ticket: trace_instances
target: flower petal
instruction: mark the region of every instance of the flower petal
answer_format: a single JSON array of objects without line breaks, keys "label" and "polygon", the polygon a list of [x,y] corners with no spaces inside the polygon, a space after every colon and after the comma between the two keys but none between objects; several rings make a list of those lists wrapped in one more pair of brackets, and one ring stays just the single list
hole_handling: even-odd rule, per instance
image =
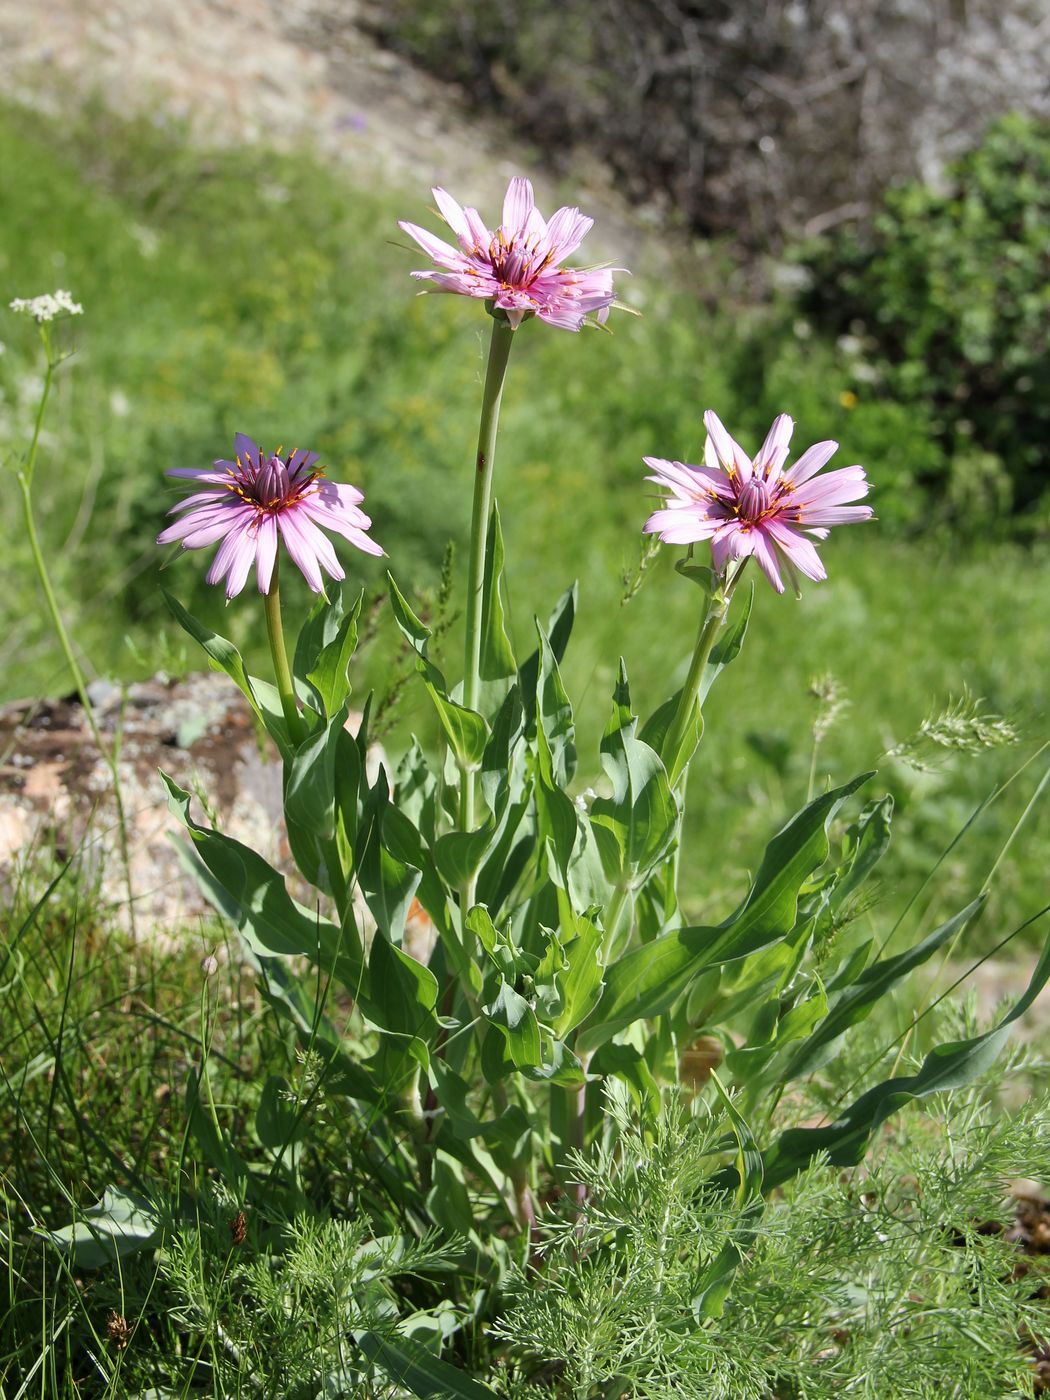
[{"label": "flower petal", "polygon": [[557,210],[548,222],[546,233],[547,254],[554,263],[562,262],[578,248],[586,235],[593,226],[593,219],[582,215],[577,207],[564,207]]},{"label": "flower petal", "polygon": [[755,531],[733,519],[721,526],[712,538],[712,558],[715,572],[721,574],[730,561],[751,555],[754,550],[754,539]]},{"label": "flower petal", "polygon": [[768,479],[774,479],[778,476],[789,451],[789,445],[795,424],[788,414],[780,414],[774,421],[754,462],[755,471],[760,472]]},{"label": "flower petal", "polygon": [[727,472],[736,472],[742,481],[749,479],[751,472],[751,462],[738,443],[730,436],[718,417],[712,410],[707,410],[704,415],[704,422],[719,462]]},{"label": "flower petal", "polygon": [[830,472],[802,484],[791,496],[792,506],[801,511],[815,505],[832,506],[860,499],[868,495],[869,487],[863,467],[855,465]]},{"label": "flower petal", "polygon": [[838,442],[831,440],[826,440],[809,447],[787,472],[783,473],[783,480],[797,486],[808,480],[823,468],[834,454],[838,447]]},{"label": "flower petal", "polygon": [[256,574],[259,593],[266,594],[270,590],[278,546],[278,530],[275,517],[270,513],[261,518],[256,537]]},{"label": "flower petal", "polygon": [[858,523],[872,518],[874,513],[870,506],[818,506],[800,511],[793,523],[815,534],[821,533],[815,527],[827,527],[843,524]]},{"label": "flower petal", "polygon": [[[223,540],[206,574],[206,582],[214,584],[227,577],[227,597],[232,598],[243,586],[254,552],[254,542],[250,536],[247,524],[242,524],[228,533]],[[243,567],[243,576],[239,586],[234,588],[233,583]]]},{"label": "flower petal", "polygon": [[465,259],[463,253],[453,248],[448,244],[420,227],[407,221],[399,221],[399,227],[417,242],[436,264],[450,270],[462,269]]},{"label": "flower petal", "polygon": [[529,215],[535,204],[533,186],[528,179],[521,177],[514,177],[510,182],[504,199],[502,213],[502,229],[508,238],[523,230]]},{"label": "flower petal", "polygon": [[235,456],[246,465],[257,466],[261,464],[262,455],[260,447],[247,435],[240,433],[235,433]]},{"label": "flower petal", "polygon": [[705,500],[713,495],[727,501],[733,500],[735,494],[728,478],[720,468],[702,467],[676,461],[646,457],[642,460],[653,469],[654,475],[645,478],[664,486],[680,499],[691,501]]},{"label": "flower petal", "polygon": [[783,551],[797,569],[812,580],[821,581],[827,578],[826,570],[813,544],[801,534],[782,522],[775,520],[770,520],[763,525],[762,529]]},{"label": "flower petal", "polygon": [[754,557],[774,588],[779,593],[784,593],[784,584],[779,569],[775,552],[765,527],[760,526],[753,529],[753,549]]},{"label": "flower petal", "polygon": [[643,527],[643,534],[658,534],[663,542],[669,544],[688,544],[711,538],[719,527],[725,522],[721,519],[705,517],[692,509],[660,509],[650,516]]},{"label": "flower petal", "polygon": [[431,191],[440,212],[445,221],[461,241],[466,243],[468,247],[473,244],[473,237],[464,211],[457,201],[453,198],[441,187],[435,187]]}]

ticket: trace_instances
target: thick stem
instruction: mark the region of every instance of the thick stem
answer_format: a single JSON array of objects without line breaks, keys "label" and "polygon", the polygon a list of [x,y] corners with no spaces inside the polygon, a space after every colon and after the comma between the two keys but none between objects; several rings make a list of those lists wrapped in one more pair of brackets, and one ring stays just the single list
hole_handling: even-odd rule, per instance
[{"label": "thick stem", "polygon": [[293,680],[286,651],[282,624],[279,585],[279,555],[275,562],[270,588],[265,596],[265,613],[271,654],[277,687],[291,743],[298,746],[303,737],[302,720],[298,710]]},{"label": "thick stem", "polygon": [[[468,709],[477,710],[480,698],[480,666],[487,538],[491,502],[493,473],[500,404],[514,331],[507,322],[493,318],[480,421],[473,496],[465,623],[465,655],[463,689],[463,703]],[[473,829],[475,822],[475,773],[465,770],[461,775],[460,829],[465,832]],[[465,892],[465,900],[472,898],[472,889]]]}]

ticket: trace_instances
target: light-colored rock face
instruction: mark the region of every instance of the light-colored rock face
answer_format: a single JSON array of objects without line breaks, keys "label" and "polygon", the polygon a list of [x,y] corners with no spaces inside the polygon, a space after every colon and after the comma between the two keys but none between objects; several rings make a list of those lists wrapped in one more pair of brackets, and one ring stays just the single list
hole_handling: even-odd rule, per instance
[{"label": "light-colored rock face", "polygon": [[[454,90],[376,43],[357,0],[53,0],[0,0],[0,78],[9,99],[60,114],[84,97],[99,97],[120,115],[147,115],[159,123],[176,120],[193,140],[204,145],[262,142],[280,149],[307,148],[347,169],[357,182],[416,192],[417,205],[404,211],[407,218],[424,219],[431,184],[446,184],[462,201],[496,213],[509,177],[531,171],[535,155],[494,119],[482,124],[458,107]],[[596,166],[571,193],[599,223],[587,247],[600,258],[626,259],[635,267],[651,235],[628,211],[609,174]],[[557,182],[540,179],[540,205],[556,205]]]},{"label": "light-colored rock face", "polygon": [[78,701],[15,702],[0,708],[0,878],[7,882],[40,852],[54,851],[61,859],[77,853],[99,878],[101,899],[128,925],[127,900],[129,880],[135,909],[134,928],[139,938],[164,939],[195,929],[210,912],[191,879],[182,870],[170,838],[181,829],[169,810],[159,770],[199,796],[194,814],[257,850],[276,867],[288,871],[289,855],[281,818],[281,764],[268,739],[257,730],[250,708],[231,681],[215,673],[174,681],[159,677],[121,689],[97,683],[90,692],[103,738],[111,743],[120,735],[118,770],[127,831],[128,871],[124,870],[118,836],[117,809],[109,767],[98,751]]}]

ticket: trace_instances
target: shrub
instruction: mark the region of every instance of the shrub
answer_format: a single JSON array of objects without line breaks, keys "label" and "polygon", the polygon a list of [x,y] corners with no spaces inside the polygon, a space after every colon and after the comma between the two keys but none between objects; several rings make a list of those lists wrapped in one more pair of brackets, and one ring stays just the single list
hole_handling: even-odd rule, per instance
[{"label": "shrub", "polygon": [[1050,314],[1050,125],[1009,115],[992,126],[983,144],[950,167],[943,190],[912,183],[890,193],[870,235],[847,233],[823,244],[807,258],[815,277],[808,306],[821,327],[858,336],[877,357],[879,374],[889,396],[926,417],[943,452],[921,464],[915,476],[939,499],[941,512],[962,521],[978,521],[1011,509],[1032,529],[1046,501],[1045,451],[1050,423],[1050,365],[1046,353]]}]

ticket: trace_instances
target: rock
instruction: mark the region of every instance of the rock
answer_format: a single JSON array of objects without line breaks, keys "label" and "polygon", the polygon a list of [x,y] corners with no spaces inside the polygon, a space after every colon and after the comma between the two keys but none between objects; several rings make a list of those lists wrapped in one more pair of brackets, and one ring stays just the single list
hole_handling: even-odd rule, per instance
[{"label": "rock", "polygon": [[[169,811],[160,770],[197,795],[193,813],[256,850],[279,869],[291,874],[291,860],[282,822],[282,767],[269,739],[258,730],[249,705],[225,675],[203,674],[176,681],[160,676],[124,688],[96,686],[96,717],[105,741],[119,741],[118,771],[126,822],[129,868],[125,874],[118,835],[117,808],[108,765],[99,753],[77,699],[10,703],[0,708],[0,875],[6,884],[41,851],[53,851],[61,861],[75,854],[98,880],[101,899],[138,938],[164,941],[193,928],[212,912],[180,864],[170,837],[182,829]],[[128,883],[133,897],[134,919],[128,915]],[[376,750],[368,767],[375,773],[381,754]]]}]

